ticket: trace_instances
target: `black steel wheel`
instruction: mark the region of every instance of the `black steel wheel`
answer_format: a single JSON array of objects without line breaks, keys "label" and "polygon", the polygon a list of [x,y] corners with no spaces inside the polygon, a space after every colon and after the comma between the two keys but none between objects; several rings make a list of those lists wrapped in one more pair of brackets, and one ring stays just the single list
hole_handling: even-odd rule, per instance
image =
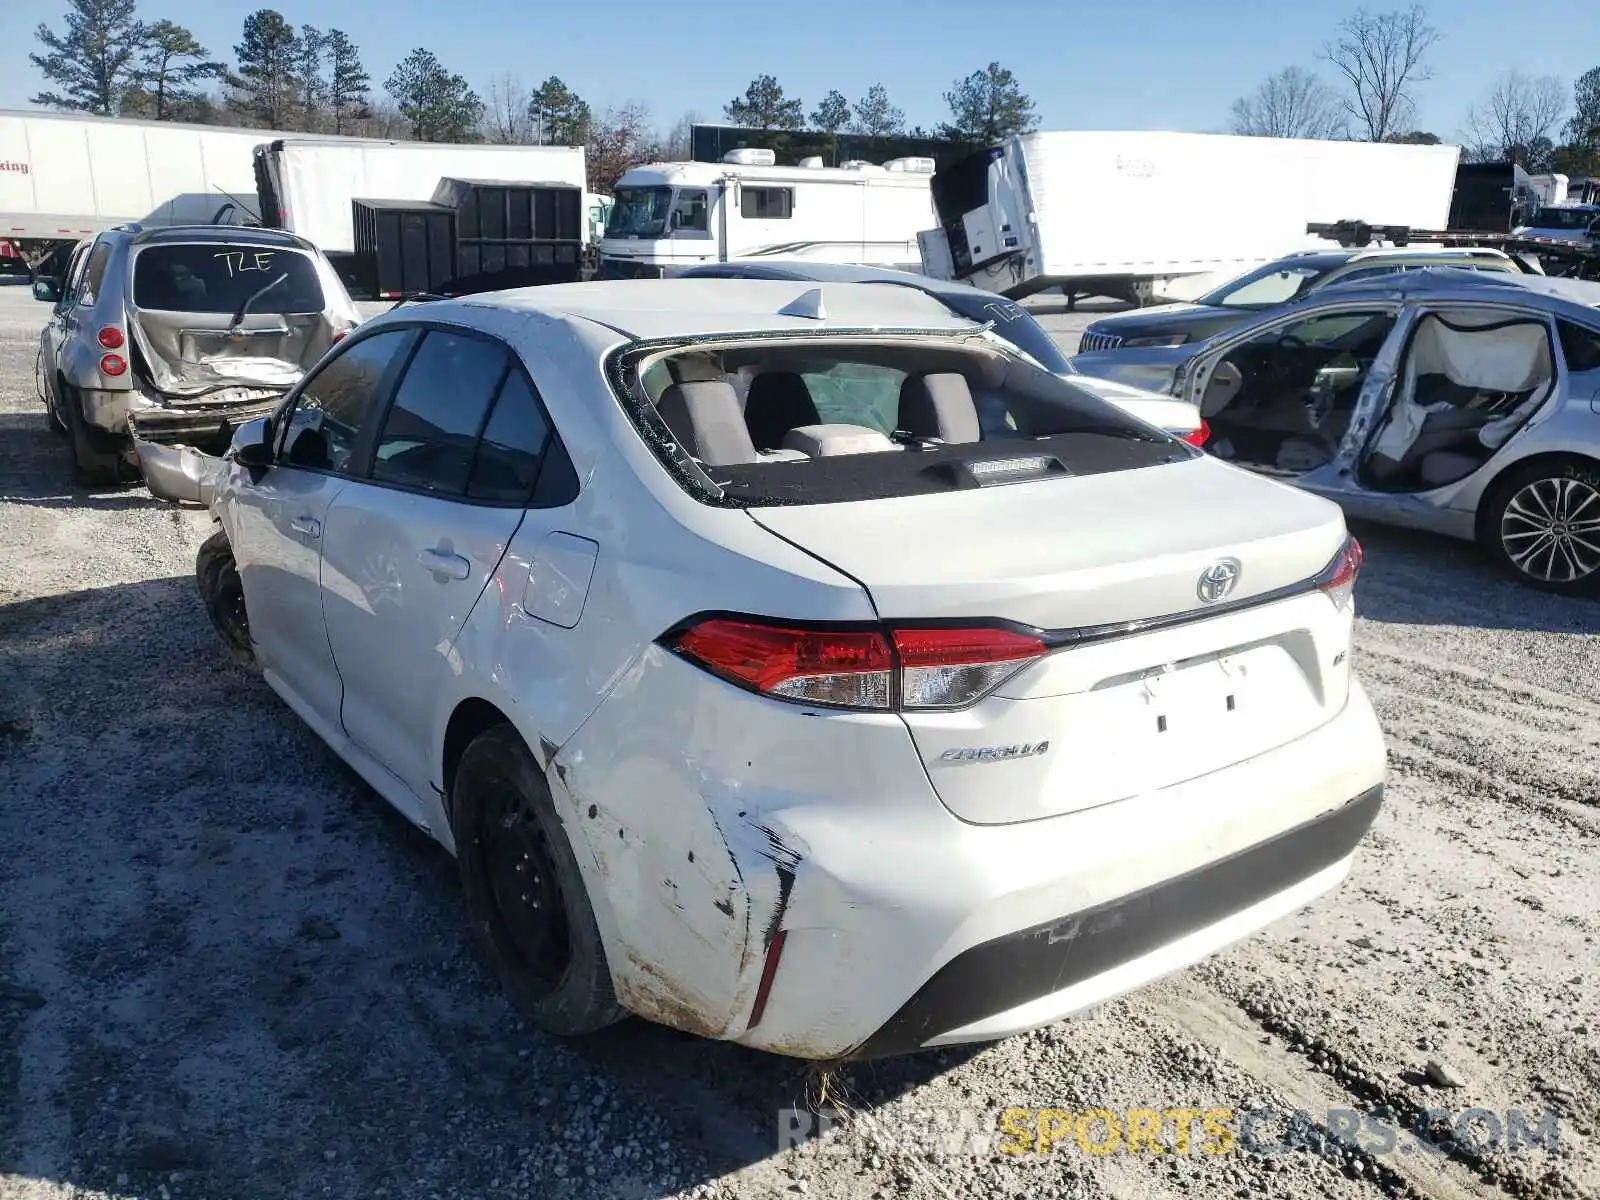
[{"label": "black steel wheel", "polygon": [[615,999],[609,966],[582,874],[554,805],[544,774],[513,727],[504,723],[482,733],[464,750],[451,786],[452,827],[468,911],[480,945],[508,993],[536,1027],[559,1036],[575,1036],[602,1029],[626,1016]]},{"label": "black steel wheel", "polygon": [[245,665],[254,665],[254,654],[242,581],[226,533],[220,530],[203,542],[197,554],[196,565],[197,585],[212,624],[235,659]]}]

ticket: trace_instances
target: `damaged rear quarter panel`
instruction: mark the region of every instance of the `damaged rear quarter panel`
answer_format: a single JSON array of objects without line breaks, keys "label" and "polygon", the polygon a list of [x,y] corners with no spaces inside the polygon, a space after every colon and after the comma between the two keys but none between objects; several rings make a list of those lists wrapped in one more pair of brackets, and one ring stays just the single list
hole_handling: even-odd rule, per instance
[{"label": "damaged rear quarter panel", "polygon": [[[833,985],[866,966],[850,957],[868,952],[875,915],[884,909],[871,884],[872,847],[858,847],[850,866],[816,861],[813,843],[850,841],[850,822],[840,820],[840,807],[886,799],[935,807],[902,722],[889,714],[819,713],[749,696],[652,646],[632,665],[593,717],[555,757],[557,780],[592,852],[596,881],[606,893],[612,928],[603,932],[618,997],[640,1016],[706,1036],[743,1039],[769,945],[777,929],[834,947],[828,971],[776,977],[791,999],[783,1008],[808,1013],[804,1027],[778,1027],[766,1018],[752,1044],[808,1058],[832,1058],[860,1040],[862,1015],[835,1010]],[[804,1003],[793,1003],[795,988],[805,991]]]}]

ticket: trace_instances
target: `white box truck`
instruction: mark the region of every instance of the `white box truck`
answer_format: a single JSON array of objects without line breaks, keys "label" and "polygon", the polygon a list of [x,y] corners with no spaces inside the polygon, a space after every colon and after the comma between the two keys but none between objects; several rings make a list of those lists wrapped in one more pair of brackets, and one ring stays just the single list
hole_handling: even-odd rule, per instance
[{"label": "white box truck", "polygon": [[261,138],[255,148],[256,176],[264,224],[289,230],[311,240],[334,260],[356,252],[352,200],[430,201],[443,178],[558,184],[586,189],[585,153],[583,147],[421,143],[370,140],[352,144],[346,139],[283,135],[270,139]]},{"label": "white box truck", "polygon": [[937,230],[923,241],[923,271],[1017,298],[1057,287],[1068,295],[1103,294],[1137,303],[1152,298],[1192,300],[1220,282],[1285,254],[1322,245],[1305,227],[1348,219],[1429,229],[1443,229],[1449,216],[1459,148],[1158,132],[1095,132],[1043,132],[1014,137],[941,170],[931,180]]},{"label": "white box truck", "polygon": [[934,223],[929,186],[935,164],[928,158],[903,158],[880,165],[854,161],[826,168],[820,158],[808,158],[793,166],[778,165],[770,149],[742,149],[729,152],[721,163],[682,162],[652,164],[631,169],[620,178],[613,192],[614,202],[600,249],[599,278],[663,277],[671,268],[765,256],[823,262],[918,270],[918,233]]}]

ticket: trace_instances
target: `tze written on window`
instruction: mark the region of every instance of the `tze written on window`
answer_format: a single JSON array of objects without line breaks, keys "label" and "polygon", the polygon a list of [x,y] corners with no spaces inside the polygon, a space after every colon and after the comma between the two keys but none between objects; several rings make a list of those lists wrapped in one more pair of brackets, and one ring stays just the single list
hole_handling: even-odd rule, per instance
[{"label": "tze written on window", "polygon": [[227,251],[214,254],[214,258],[222,260],[226,265],[229,277],[252,271],[264,272],[270,269],[275,252],[269,251],[246,252],[242,251]]}]

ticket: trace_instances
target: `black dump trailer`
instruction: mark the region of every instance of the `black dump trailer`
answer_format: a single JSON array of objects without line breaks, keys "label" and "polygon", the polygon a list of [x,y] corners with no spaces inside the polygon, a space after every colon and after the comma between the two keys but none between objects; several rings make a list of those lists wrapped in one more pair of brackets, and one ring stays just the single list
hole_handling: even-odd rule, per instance
[{"label": "black dump trailer", "polygon": [[455,275],[458,216],[453,209],[427,201],[353,200],[354,270],[358,286],[351,291],[386,299],[422,292],[437,293],[450,284]]},{"label": "black dump trailer", "polygon": [[532,285],[576,281],[581,278],[586,216],[582,189],[566,184],[442,178],[432,201],[457,213],[455,276],[444,292],[458,294]]},{"label": "black dump trailer", "polygon": [[346,278],[353,294],[388,299],[417,294],[464,295],[508,288],[574,281],[582,278],[585,224],[584,195],[580,188],[565,184],[443,178],[430,201],[352,200],[355,251]]},{"label": "black dump trailer", "polygon": [[1458,166],[1447,228],[1451,230],[1501,232],[1507,233],[1526,222],[1529,207],[1526,197],[1519,194],[1517,169],[1512,162],[1488,162],[1484,163],[1464,163]]}]

